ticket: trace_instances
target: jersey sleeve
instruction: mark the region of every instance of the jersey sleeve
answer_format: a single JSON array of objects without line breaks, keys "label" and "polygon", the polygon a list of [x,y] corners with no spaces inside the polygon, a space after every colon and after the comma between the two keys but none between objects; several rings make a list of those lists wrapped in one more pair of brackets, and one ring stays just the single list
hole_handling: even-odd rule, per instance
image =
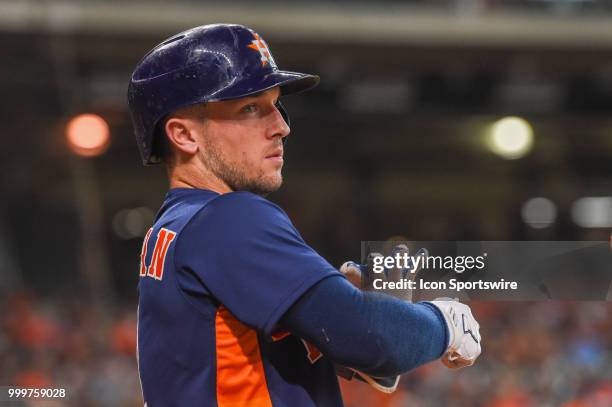
[{"label": "jersey sleeve", "polygon": [[242,322],[266,333],[271,333],[279,320],[291,305],[313,285],[327,277],[341,275],[338,271],[306,244],[285,213],[276,205],[254,194],[246,192],[235,192],[222,195],[214,199],[195,215],[180,233],[176,244],[174,260],[177,272],[197,277],[205,290]]}]

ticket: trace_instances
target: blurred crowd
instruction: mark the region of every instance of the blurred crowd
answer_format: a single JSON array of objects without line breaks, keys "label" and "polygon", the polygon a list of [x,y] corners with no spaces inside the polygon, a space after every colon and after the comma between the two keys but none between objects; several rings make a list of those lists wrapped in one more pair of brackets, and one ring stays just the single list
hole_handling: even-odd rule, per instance
[{"label": "blurred crowd", "polygon": [[[125,306],[114,309],[70,298],[38,299],[31,295],[20,293],[6,296],[0,303],[0,385],[33,388],[65,388],[67,393],[67,398],[43,404],[48,407],[63,406],[96,407],[125,406],[143,406],[135,356],[136,342],[136,306]],[[24,406],[37,406],[41,403],[23,403]]]},{"label": "blurred crowd", "polygon": [[[471,304],[480,323],[483,337],[483,353],[476,366],[452,372],[436,361],[402,377],[398,391],[389,396],[378,392],[363,383],[340,380],[347,407],[451,406],[522,407],[538,406],[593,407],[612,406],[612,303],[594,302],[559,302],[505,303],[481,302]],[[49,406],[81,406],[85,407],[142,406],[135,354],[136,340],[136,304],[126,304],[112,308],[70,298],[42,299],[30,294],[14,293],[2,296],[0,303],[0,385],[45,388],[65,388],[69,399],[45,404]]]},{"label": "blurred crowd", "polygon": [[347,407],[370,406],[390,407],[409,406],[414,407],[427,406],[546,407],[550,406],[579,407],[603,407],[612,405],[612,303],[582,302],[567,303],[555,302],[504,302],[470,303],[480,324],[483,338],[483,353],[474,367],[452,372],[437,361],[403,376],[398,391],[391,395],[374,392],[358,383],[342,383]]}]

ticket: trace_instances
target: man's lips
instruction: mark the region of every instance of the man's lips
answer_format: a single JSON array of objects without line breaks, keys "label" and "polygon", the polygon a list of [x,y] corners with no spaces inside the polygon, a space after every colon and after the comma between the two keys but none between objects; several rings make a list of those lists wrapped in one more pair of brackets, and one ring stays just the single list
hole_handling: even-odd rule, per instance
[{"label": "man's lips", "polygon": [[282,149],[279,149],[275,150],[264,158],[270,159],[268,158],[282,159],[283,157],[283,151]]}]

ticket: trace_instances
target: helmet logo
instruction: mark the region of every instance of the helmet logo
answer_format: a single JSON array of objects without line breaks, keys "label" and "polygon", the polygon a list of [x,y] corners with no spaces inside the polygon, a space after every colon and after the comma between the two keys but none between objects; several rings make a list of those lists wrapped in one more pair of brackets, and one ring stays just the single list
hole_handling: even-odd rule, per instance
[{"label": "helmet logo", "polygon": [[268,62],[273,68],[277,68],[276,64],[267,45],[263,39],[261,39],[257,33],[253,32],[254,40],[247,46],[250,48],[258,51],[261,57],[262,66],[265,66]]}]

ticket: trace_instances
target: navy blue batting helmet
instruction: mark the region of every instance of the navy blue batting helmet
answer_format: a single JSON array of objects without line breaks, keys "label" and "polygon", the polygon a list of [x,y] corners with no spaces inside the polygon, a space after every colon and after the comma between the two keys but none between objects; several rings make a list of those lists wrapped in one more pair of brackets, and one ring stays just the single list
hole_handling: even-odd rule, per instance
[{"label": "navy blue batting helmet", "polygon": [[[279,86],[282,95],[303,91],[318,85],[319,76],[279,70],[266,43],[256,32],[242,25],[230,24],[214,24],[196,27],[173,36],[153,48],[137,65],[132,74],[128,90],[128,102],[140,153],[144,164],[155,164],[161,162],[159,147],[159,135],[163,130],[160,125],[164,117],[180,108],[195,104],[241,98]],[[280,104],[279,109],[288,123],[288,116]]]}]

